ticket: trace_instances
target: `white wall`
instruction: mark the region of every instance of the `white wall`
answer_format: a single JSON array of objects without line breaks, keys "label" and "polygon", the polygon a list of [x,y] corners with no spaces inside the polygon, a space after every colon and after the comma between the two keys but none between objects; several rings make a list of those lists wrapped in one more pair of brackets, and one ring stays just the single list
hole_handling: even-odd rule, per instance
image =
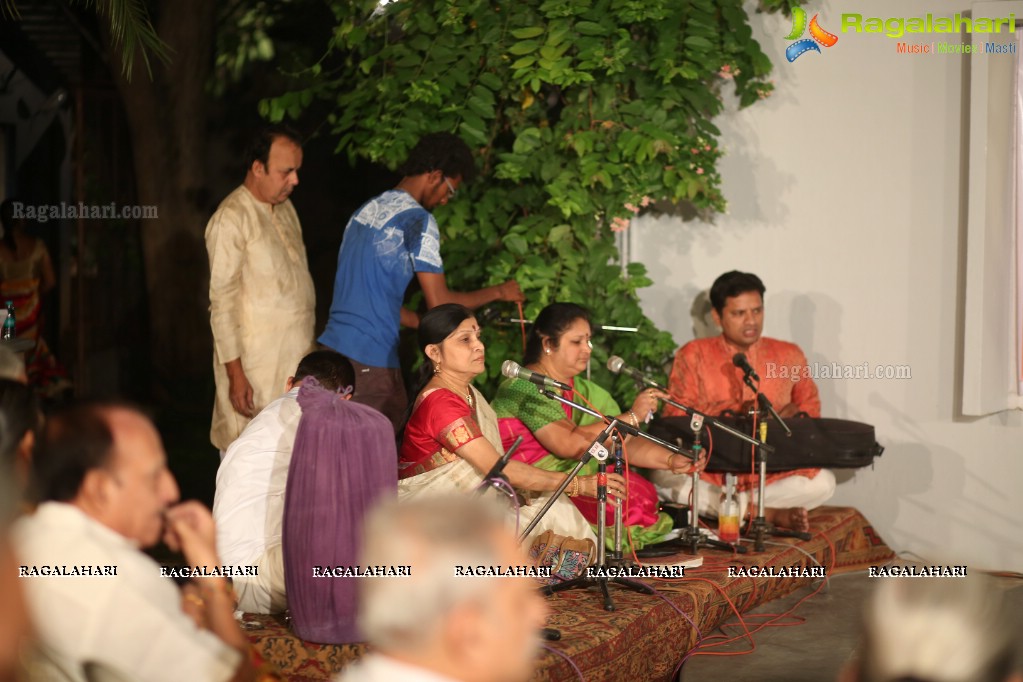
[{"label": "white wall", "polygon": [[[895,551],[911,551],[927,558],[991,569],[1023,570],[1023,415],[1016,411],[978,419],[960,417],[965,230],[968,56],[896,54],[896,40],[877,35],[838,33],[841,12],[858,12],[868,16],[949,15],[969,9],[969,3],[943,0],[828,0],[813,2],[806,10],[819,13],[822,26],[840,35],[837,46],[787,63],[783,54],[790,22],[781,16],[754,15],[754,33],[775,65],[776,93],[744,112],[732,108],[718,120],[726,153],[721,166],[729,211],[711,224],[642,216],[629,231],[632,259],[646,264],[656,285],[642,292],[644,311],[681,344],[693,338],[688,309],[694,295],[725,270],[737,269],[759,273],[767,286],[765,334],[801,344],[811,363],[910,364],[911,380],[820,380],[825,415],[872,423],[886,450],[873,469],[854,470],[840,485],[833,503],[858,507]],[[980,55],[972,59],[1013,59],[1006,56]]]}]

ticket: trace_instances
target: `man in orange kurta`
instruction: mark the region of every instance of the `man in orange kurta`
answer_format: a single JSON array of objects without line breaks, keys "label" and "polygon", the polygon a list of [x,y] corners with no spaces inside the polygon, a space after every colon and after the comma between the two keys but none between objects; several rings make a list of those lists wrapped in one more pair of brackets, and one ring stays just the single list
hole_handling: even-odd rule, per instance
[{"label": "man in orange kurta", "polygon": [[[669,382],[669,390],[678,402],[714,417],[728,411],[743,413],[753,404],[756,395],[743,383],[743,372],[733,364],[733,356],[742,352],[760,379],[759,387],[783,419],[803,413],[820,418],[820,401],[816,385],[804,370],[807,364],[805,356],[797,345],[761,336],[764,316],[763,294],[766,288],[755,274],[732,271],[719,277],[711,288],[714,321],[723,329],[720,336],[693,340],[677,351]],[[800,469],[768,475],[765,493],[766,515],[769,521],[779,526],[801,530],[807,530],[807,509],[820,505],[832,496],[835,486],[835,476],[828,470]],[[691,486],[691,477],[656,471],[652,478],[662,498],[687,504]],[[724,474],[704,473],[701,478],[700,513],[716,516]],[[738,484],[740,510],[748,507],[749,493],[756,485],[756,476],[740,474]],[[682,411],[669,405],[664,408],[664,416],[685,416]]]}]

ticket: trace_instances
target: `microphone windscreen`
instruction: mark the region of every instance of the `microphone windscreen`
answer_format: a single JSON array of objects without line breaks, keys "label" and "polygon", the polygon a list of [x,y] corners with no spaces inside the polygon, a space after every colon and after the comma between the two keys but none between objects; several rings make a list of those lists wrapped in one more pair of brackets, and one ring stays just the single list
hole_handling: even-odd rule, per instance
[{"label": "microphone windscreen", "polygon": [[502,363],[501,371],[504,376],[511,378],[517,378],[519,373],[520,367],[517,363],[511,360],[507,360]]},{"label": "microphone windscreen", "polygon": [[735,354],[732,359],[733,365],[739,368],[743,368],[746,366],[747,362],[746,356],[741,352]]},{"label": "microphone windscreen", "polygon": [[608,360],[607,365],[607,369],[613,373],[618,374],[624,364],[624,360],[618,356],[611,356]]}]

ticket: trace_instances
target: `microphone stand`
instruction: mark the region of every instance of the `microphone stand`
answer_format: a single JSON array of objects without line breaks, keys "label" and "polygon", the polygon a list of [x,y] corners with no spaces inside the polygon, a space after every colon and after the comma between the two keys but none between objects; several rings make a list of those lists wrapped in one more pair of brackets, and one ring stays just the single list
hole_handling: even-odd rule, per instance
[{"label": "microphone stand", "polygon": [[[699,527],[699,483],[701,479],[701,473],[694,470],[691,475],[692,502],[690,506],[689,524],[679,537],[679,544],[690,547],[690,553],[697,555],[701,544],[742,554],[747,553],[747,549],[739,544],[732,544],[709,538],[706,534],[702,533]],[[755,439],[730,426],[673,399],[669,398],[662,401],[692,416],[691,428],[694,432],[694,452],[702,449],[700,442],[702,425],[705,423],[748,443],[765,455],[773,451],[774,447]],[[668,393],[667,389],[644,376],[639,383]]]},{"label": "microphone stand", "polygon": [[[696,456],[690,451],[644,433],[614,417],[610,418],[541,387],[539,392],[547,397],[596,417],[607,423],[607,427],[595,438],[573,469],[521,535],[520,542],[525,539],[584,466],[593,458],[598,459],[598,563],[595,569],[598,577],[591,577],[589,567],[586,575],[557,584],[541,587],[541,593],[548,596],[557,592],[579,588],[599,587],[603,596],[604,610],[613,612],[616,608],[608,590],[608,584],[612,583],[641,593],[655,594],[655,590],[640,581],[622,577],[607,577],[605,540],[606,530],[606,460],[609,453],[603,444],[614,430],[642,437],[662,445],[671,451],[695,461]],[[616,526],[619,517],[616,513]]]},{"label": "microphone stand", "polygon": [[[750,522],[750,529],[754,538],[754,552],[765,552],[765,536],[770,535],[776,537],[792,537],[804,540],[809,540],[813,537],[808,533],[778,528],[766,521],[765,510],[765,499],[767,456],[765,449],[762,445],[756,449],[756,461],[758,469],[757,508],[757,516]],[[791,431],[775,410],[768,398],[753,383],[748,372],[742,377],[747,386],[755,393],[758,404],[776,419],[782,426],[787,434],[791,436]],[[760,421],[760,443],[766,443],[767,435],[767,421]]]},{"label": "microphone stand", "polygon": [[[698,555],[700,546],[704,545],[732,552],[744,554],[748,551],[738,543],[734,544],[711,538],[704,534],[699,527],[699,486],[701,475],[695,468],[691,473],[691,479],[692,501],[690,506],[689,525],[683,529],[679,537],[679,543],[689,548],[691,554]],[[694,415],[690,426],[694,434],[693,450],[698,454],[702,450],[701,437],[703,422],[699,417]]]},{"label": "microphone stand", "polygon": [[523,437],[519,436],[493,466],[483,478],[475,492],[475,496],[481,496],[490,488],[495,488],[508,495],[512,495],[509,491],[502,487],[502,483],[506,485],[512,490],[510,483],[503,473],[503,470],[507,463],[523,441]]}]

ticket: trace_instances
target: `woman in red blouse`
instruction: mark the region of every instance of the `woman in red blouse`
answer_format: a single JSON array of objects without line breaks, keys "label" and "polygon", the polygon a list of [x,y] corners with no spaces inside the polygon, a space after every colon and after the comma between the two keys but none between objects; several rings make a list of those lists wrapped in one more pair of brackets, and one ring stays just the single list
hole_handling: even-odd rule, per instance
[{"label": "woman in red blouse", "polygon": [[[501,442],[495,412],[470,382],[485,369],[484,347],[476,319],[470,310],[458,304],[444,304],[429,311],[421,320],[418,331],[419,346],[425,357],[419,391],[405,426],[399,461],[399,500],[407,500],[417,496],[472,492],[500,456]],[[546,502],[546,496],[560,486],[567,476],[563,473],[546,471],[511,459],[502,472],[528,502],[520,510],[520,523],[524,526]],[[595,539],[587,522],[566,498],[557,501],[534,531],[534,535],[549,529],[562,535]],[[597,475],[577,477],[566,490],[569,496],[596,497]],[[608,494],[625,497],[625,483],[620,475],[608,474]]]}]

